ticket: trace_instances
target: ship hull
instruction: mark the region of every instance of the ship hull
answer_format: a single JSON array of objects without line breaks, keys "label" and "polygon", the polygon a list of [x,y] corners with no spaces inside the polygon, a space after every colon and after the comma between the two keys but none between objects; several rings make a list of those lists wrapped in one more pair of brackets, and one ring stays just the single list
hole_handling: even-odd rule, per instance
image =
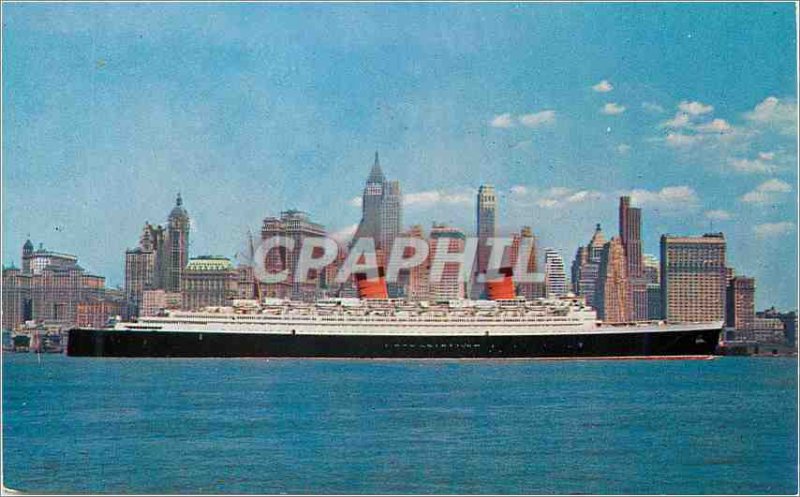
[{"label": "ship hull", "polygon": [[437,335],[393,335],[269,334],[224,332],[142,331],[77,328],[70,330],[67,351],[69,356],[110,357],[265,357],[364,358],[403,358],[426,359],[449,358],[568,358],[705,356],[714,354],[718,341],[720,330],[714,328],[689,330],[611,333],[594,333],[518,335],[457,336]]}]

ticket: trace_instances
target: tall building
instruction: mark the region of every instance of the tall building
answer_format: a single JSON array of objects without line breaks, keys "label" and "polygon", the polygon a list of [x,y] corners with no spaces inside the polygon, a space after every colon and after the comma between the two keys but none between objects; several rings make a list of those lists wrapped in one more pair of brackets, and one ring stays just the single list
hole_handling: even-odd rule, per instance
[{"label": "tall building", "polygon": [[[66,327],[78,324],[80,304],[108,303],[103,309],[118,314],[121,309],[112,305],[119,303],[116,292],[105,287],[105,279],[101,276],[91,274],[79,265],[76,256],[47,250],[42,247],[34,251],[32,243],[28,239],[22,248],[23,270],[13,267],[3,269],[3,312],[2,325],[4,329],[15,329],[28,320],[41,322],[48,321],[55,324]],[[109,316],[95,313],[96,319],[104,322]]]},{"label": "tall building", "polygon": [[41,274],[46,267],[56,268],[54,267],[65,268],[77,265],[77,257],[73,255],[56,252],[44,249],[41,243],[38,250],[33,251],[33,245],[28,239],[23,246],[22,255],[22,260],[23,272],[37,275]]},{"label": "tall building", "polygon": [[[417,301],[429,299],[429,276],[431,257],[430,249],[428,256],[422,263],[412,268],[401,270],[400,274],[398,278],[403,286],[406,299]],[[423,228],[419,225],[415,225],[402,235],[405,237],[421,239],[425,239]],[[412,248],[406,248],[404,254],[404,258],[412,257]]]},{"label": "tall building", "polygon": [[[538,242],[532,231],[531,227],[527,226],[523,226],[519,233],[514,233],[512,237],[512,243],[510,248],[508,265],[516,271],[519,259],[523,254],[520,253],[524,245],[528,244],[531,248],[525,269],[530,274],[537,273],[539,269],[538,258]],[[514,279],[516,283],[516,291],[517,295],[522,296],[529,300],[546,297],[546,289],[545,282],[540,282],[518,281],[518,275],[514,273]]]},{"label": "tall building", "polygon": [[391,247],[395,237],[400,233],[402,224],[402,195],[399,182],[395,180],[391,181],[387,180],[381,168],[377,151],[375,160],[367,180],[362,196],[362,218],[352,241],[362,238],[371,238],[375,241],[376,249],[382,250],[386,254],[390,253]]},{"label": "tall building", "polygon": [[563,259],[559,252],[552,248],[544,248],[545,266],[545,278],[546,292],[548,297],[555,296],[564,296],[567,292],[566,276],[565,272]]},{"label": "tall building", "polygon": [[695,237],[682,237],[667,235],[661,236],[661,274],[662,306],[665,319],[674,322],[701,322],[725,319],[726,270],[726,242],[722,232]]},{"label": "tall building", "polygon": [[109,289],[106,293],[105,298],[96,300],[80,302],[77,304],[76,313],[75,324],[79,326],[90,327],[102,327],[106,325],[111,317],[124,316],[126,301],[124,292],[117,290],[113,290]]},{"label": "tall building", "polygon": [[[763,317],[756,315],[753,321],[753,329],[747,330],[743,333],[745,338],[752,339],[759,343],[766,343],[777,344],[786,342],[786,332],[784,322],[776,317]],[[737,335],[743,335],[737,331]]]},{"label": "tall building", "polygon": [[742,276],[735,276],[728,282],[726,294],[726,326],[733,328],[738,331],[753,329],[755,314],[755,279],[750,277]]},{"label": "tall building", "polygon": [[430,247],[431,266],[430,273],[434,272],[437,268],[442,268],[441,277],[436,282],[429,274],[429,299],[436,301],[441,301],[463,299],[466,295],[466,281],[462,281],[460,264],[452,262],[437,262],[434,258],[437,251],[456,252],[464,252],[466,236],[460,229],[439,224],[434,224],[431,230],[429,243]]},{"label": "tall building", "polygon": [[627,276],[631,294],[631,320],[646,320],[648,315],[647,308],[647,283],[644,278],[644,271],[641,236],[641,208],[630,207],[630,196],[621,196],[619,206],[619,232],[624,252]]},{"label": "tall building", "polygon": [[623,244],[620,238],[612,237],[610,241],[605,244],[601,259],[596,290],[596,305],[599,318],[611,323],[620,323],[630,321],[632,316],[632,305],[630,282],[627,276],[627,267]]},{"label": "tall building", "polygon": [[180,192],[177,197],[175,206],[169,215],[166,228],[165,276],[164,289],[169,292],[181,292],[183,271],[188,262],[188,256],[190,221],[188,214],[183,205]]},{"label": "tall building", "polygon": [[233,300],[238,298],[238,285],[239,273],[228,258],[220,256],[200,256],[190,260],[183,273],[182,305],[184,309],[195,310],[210,306],[229,306],[233,304]]},{"label": "tall building", "polygon": [[585,246],[579,246],[577,249],[571,265],[571,271],[570,278],[572,291],[577,295],[583,295],[580,284],[581,270],[588,262],[588,248]]},{"label": "tall building", "polygon": [[658,258],[650,254],[643,254],[643,276],[647,284],[660,284],[660,264]]},{"label": "tall building", "polygon": [[324,281],[321,272],[310,270],[303,281],[295,282],[295,272],[303,241],[307,238],[320,238],[326,236],[325,226],[312,221],[307,213],[297,210],[288,210],[281,212],[280,218],[268,217],[264,219],[261,232],[262,241],[274,237],[281,237],[293,240],[294,246],[292,250],[282,247],[273,248],[265,256],[264,267],[268,273],[286,271],[288,275],[284,281],[277,283],[263,283],[262,288],[262,296],[267,297],[290,298],[295,300],[312,301],[318,296],[318,292]]},{"label": "tall building", "polygon": [[156,264],[156,252],[138,248],[127,250],[125,256],[125,297],[128,304],[128,312],[130,316],[138,316],[141,305],[142,291],[155,288]]},{"label": "tall building", "polygon": [[[494,187],[491,185],[482,185],[478,188],[476,207],[476,231],[478,238],[478,244],[476,257],[475,276],[485,273],[488,267],[490,252],[492,247],[487,243],[488,239],[496,237],[497,209],[497,199]],[[484,286],[475,281],[473,284],[476,299],[482,294]]]},{"label": "tall building", "polygon": [[597,224],[595,231],[588,245],[578,249],[572,267],[573,291],[578,295],[585,297],[587,305],[596,307],[595,295],[599,270],[602,254],[606,241],[600,224]]},{"label": "tall building", "polygon": [[237,299],[258,299],[258,290],[256,287],[257,283],[256,281],[253,267],[250,265],[241,264],[236,268],[237,274]]},{"label": "tall building", "polygon": [[663,318],[661,287],[660,283],[647,283],[647,299],[648,309],[647,320],[662,320]]},{"label": "tall building", "polygon": [[176,198],[176,203],[169,215],[165,226],[155,225],[145,222],[137,247],[126,251],[125,258],[125,292],[129,317],[138,315],[142,305],[142,293],[146,290],[162,289],[171,293],[180,293],[182,286],[182,277],[188,258],[190,219],[183,203],[182,197],[179,193]]},{"label": "tall building", "polygon": [[[33,319],[33,312],[31,290],[31,286],[33,277],[29,270],[21,270],[13,265],[10,267],[2,269],[2,330],[12,330],[27,321]],[[30,243],[29,240],[26,245]]]},{"label": "tall building", "polygon": [[23,246],[22,253],[22,272],[27,274],[32,272],[31,265],[31,261],[34,249],[34,247],[30,239],[27,239]]},{"label": "tall building", "polygon": [[786,344],[792,346],[797,347],[797,314],[795,311],[787,312],[780,312],[774,307],[756,313],[756,319],[777,319],[781,321],[783,325],[784,339]]},{"label": "tall building", "polygon": [[399,181],[395,180],[389,180],[384,187],[384,192],[383,205],[381,211],[381,226],[380,235],[377,245],[385,254],[389,254],[393,244],[394,240],[399,234],[402,228],[402,195]]}]

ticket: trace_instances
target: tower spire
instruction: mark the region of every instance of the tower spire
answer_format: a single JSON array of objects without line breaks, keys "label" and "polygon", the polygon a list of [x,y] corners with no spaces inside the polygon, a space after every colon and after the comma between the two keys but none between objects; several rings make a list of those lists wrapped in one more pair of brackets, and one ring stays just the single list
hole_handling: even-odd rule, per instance
[{"label": "tower spire", "polygon": [[375,153],[375,160],[367,180],[368,183],[385,183],[385,177],[382,171],[379,161],[379,156],[377,150]]},{"label": "tower spire", "polygon": [[177,193],[176,204],[178,206],[182,206],[182,198],[180,192]]}]

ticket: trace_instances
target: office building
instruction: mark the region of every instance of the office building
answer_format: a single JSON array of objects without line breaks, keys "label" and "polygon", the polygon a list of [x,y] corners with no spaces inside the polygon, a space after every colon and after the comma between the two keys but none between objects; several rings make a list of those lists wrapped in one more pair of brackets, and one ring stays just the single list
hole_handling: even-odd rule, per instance
[{"label": "office building", "polygon": [[661,270],[662,306],[665,319],[672,322],[702,322],[724,320],[725,316],[726,284],[726,242],[723,233],[717,233],[694,237],[685,237],[661,235]]},{"label": "office building", "polygon": [[626,258],[623,245],[620,238],[612,237],[610,241],[604,245],[598,276],[595,299],[599,318],[610,323],[622,323],[630,321],[633,317],[630,281],[627,275],[627,269]]}]

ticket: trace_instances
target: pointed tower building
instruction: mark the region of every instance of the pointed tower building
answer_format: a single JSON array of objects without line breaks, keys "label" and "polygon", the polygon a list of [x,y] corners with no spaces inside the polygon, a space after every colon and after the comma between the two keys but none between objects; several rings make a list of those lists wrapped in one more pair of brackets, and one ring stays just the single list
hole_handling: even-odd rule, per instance
[{"label": "pointed tower building", "polygon": [[614,237],[604,245],[602,253],[597,282],[595,299],[598,317],[609,323],[621,323],[630,321],[632,316],[632,304],[631,291],[627,271],[627,264],[623,244],[620,238]]},{"label": "pointed tower building", "polygon": [[165,259],[165,276],[164,289],[169,292],[181,292],[182,273],[188,262],[188,255],[190,220],[187,211],[183,206],[183,202],[180,193],[178,193],[175,206],[169,214],[167,225]]},{"label": "pointed tower building", "polygon": [[595,294],[603,250],[606,241],[599,222],[588,245],[584,247],[579,248],[576,254],[571,271],[571,277],[574,286],[573,290],[579,295],[584,296],[588,305],[592,306],[596,306]]},{"label": "pointed tower building", "polygon": [[378,152],[376,152],[374,162],[369,174],[362,196],[362,218],[355,235],[354,242],[359,238],[373,238],[376,248],[388,255],[394,240],[401,231],[402,221],[402,194],[399,181],[386,179],[380,165]]}]

